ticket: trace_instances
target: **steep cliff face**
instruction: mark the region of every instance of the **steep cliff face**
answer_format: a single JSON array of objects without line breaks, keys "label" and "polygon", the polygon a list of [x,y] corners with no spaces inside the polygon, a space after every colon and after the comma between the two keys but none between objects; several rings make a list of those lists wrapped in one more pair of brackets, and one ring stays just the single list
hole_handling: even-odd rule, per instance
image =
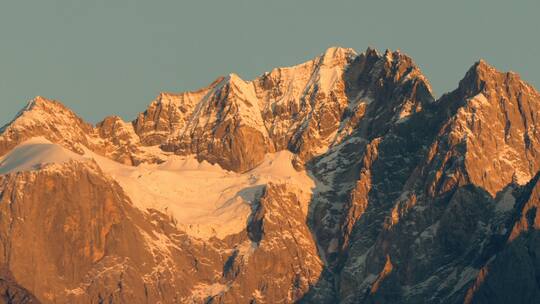
[{"label": "steep cliff face", "polygon": [[62,163],[46,165],[33,171],[13,171],[0,177],[1,208],[2,220],[0,229],[2,254],[0,261],[5,272],[11,274],[6,289],[12,297],[24,299],[38,298],[43,302],[87,302],[154,303],[249,302],[253,300],[272,302],[285,299],[287,303],[298,299],[318,279],[322,265],[305,221],[309,194],[291,185],[271,184],[259,189],[258,202],[253,208],[253,216],[241,231],[220,240],[215,238],[203,240],[191,237],[177,227],[174,220],[154,210],[143,211],[136,208],[119,185],[103,173],[98,164],[91,160],[67,160]]},{"label": "steep cliff face", "polygon": [[322,263],[317,253],[316,245],[306,224],[307,208],[309,198],[303,190],[287,184],[278,184],[270,183],[264,189],[258,202],[253,206],[254,212],[250,220],[247,230],[249,238],[235,247],[223,266],[223,278],[228,281],[229,291],[212,298],[211,303],[293,303],[300,299],[318,280],[322,271]]},{"label": "steep cliff face", "polygon": [[162,144],[167,142],[170,137],[181,136],[180,132],[184,130],[189,123],[189,118],[193,112],[197,103],[201,100],[217,85],[224,79],[220,78],[208,87],[194,92],[189,92],[178,94],[166,93],[162,93],[152,102],[144,113],[140,113],[134,123],[136,133],[140,136],[142,143],[149,146]]},{"label": "steep cliff face", "polygon": [[505,237],[501,223],[511,220],[515,197],[510,190],[529,181],[538,170],[538,106],[540,102],[536,91],[512,73],[501,73],[481,61],[472,67],[460,84],[459,88],[405,121],[393,125],[387,133],[366,144],[360,164],[359,176],[353,189],[344,200],[345,212],[341,217],[341,232],[328,243],[337,261],[328,265],[335,273],[336,297],[343,302],[416,302],[426,298],[435,303],[445,303],[463,300],[471,283],[485,263],[496,255],[490,248],[495,241],[486,241]]},{"label": "steep cliff face", "polygon": [[500,239],[496,246],[492,247],[496,254],[482,266],[474,282],[467,291],[464,303],[505,303],[509,302],[534,303],[540,296],[540,288],[538,281],[540,271],[539,246],[539,229],[540,218],[538,212],[538,206],[540,202],[539,174],[527,185],[518,189],[512,194],[516,197],[515,207],[512,211],[512,218],[505,225],[505,237]]},{"label": "steep cliff face", "polygon": [[[116,251],[123,257],[116,262],[124,260],[138,265],[149,256],[143,247],[138,246],[142,239],[131,221],[127,220],[126,208],[127,200],[118,186],[113,181],[102,176],[96,164],[72,161],[61,165],[54,164],[46,166],[39,171],[15,172],[2,176],[1,180],[2,244],[2,264],[11,274],[18,284],[24,286],[43,302],[64,302],[70,298],[82,295],[87,296],[79,284],[87,283],[90,289],[96,284],[104,284],[105,278],[113,282],[115,275],[121,275],[121,269],[127,264],[115,262],[110,269],[104,263],[108,260],[113,263],[110,251]],[[130,283],[141,283],[142,277],[137,273]],[[133,293],[136,286],[131,284],[126,287],[129,293]],[[117,286],[111,284],[106,288],[112,292]],[[92,294],[94,299],[105,294]],[[115,236],[122,236],[122,241],[117,240]],[[91,271],[101,269],[101,273]]]},{"label": "steep cliff face", "polygon": [[[385,138],[392,138],[391,150],[392,163],[412,166],[412,160],[405,163],[399,161],[406,158],[408,150],[421,147],[420,142],[424,137],[425,129],[409,128],[410,124],[417,124],[416,118],[426,107],[430,107],[434,103],[429,84],[418,68],[410,58],[398,52],[387,51],[383,56],[370,48],[365,53],[360,55],[350,66],[347,77],[349,84],[348,94],[357,100],[348,117],[343,124],[346,131],[341,142],[331,148],[324,154],[313,160],[310,164],[312,171],[324,185],[318,193],[312,204],[312,226],[327,259],[332,268],[342,261],[342,250],[346,248],[354,224],[364,212],[369,200],[368,196],[372,183],[372,167],[378,157],[378,144],[390,142]],[[394,129],[408,129],[419,134],[404,134],[408,138],[400,138],[390,131]],[[402,172],[385,172],[387,178]],[[379,171],[383,168],[374,168]]]},{"label": "steep cliff face", "polygon": [[469,72],[465,81],[471,83],[471,91],[476,91],[476,95],[469,97],[465,106],[459,110],[451,126],[452,131],[449,135],[451,141],[464,141],[466,145],[465,165],[471,182],[487,190],[490,194],[494,195],[513,180],[520,184],[528,182],[540,168],[540,136],[538,128],[540,115],[540,94],[529,85],[523,82],[516,73],[500,73],[483,61],[479,61]]},{"label": "steep cliff face", "polygon": [[348,67],[357,54],[353,50],[341,48],[330,48],[322,55],[301,65],[285,68],[278,68],[271,71],[254,80],[255,89],[263,107],[263,115],[269,130],[270,136],[275,144],[277,150],[288,149],[296,153],[304,161],[322,153],[331,145],[335,143],[343,115],[350,103],[346,95],[345,74]]},{"label": "steep cliff face", "polygon": [[380,53],[370,48],[360,54],[350,49],[332,47],[318,57],[297,66],[277,68],[249,82],[232,73],[195,92],[161,94],[131,123],[112,115],[93,127],[58,102],[37,97],[0,131],[0,296],[6,302],[37,303],[84,302],[142,303],[455,303],[534,302],[539,296],[539,246],[540,94],[514,73],[502,73],[481,60],[472,66],[455,90],[434,101],[429,83],[412,60],[400,51]]}]

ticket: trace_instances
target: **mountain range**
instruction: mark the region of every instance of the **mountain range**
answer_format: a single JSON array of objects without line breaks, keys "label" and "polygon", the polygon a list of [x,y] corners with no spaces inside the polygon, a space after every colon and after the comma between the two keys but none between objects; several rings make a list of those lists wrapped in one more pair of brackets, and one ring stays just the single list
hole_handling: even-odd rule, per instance
[{"label": "mountain range", "polygon": [[540,302],[540,93],[513,72],[501,72],[482,60],[471,66],[455,90],[435,99],[429,82],[411,58],[399,51],[355,50],[333,46],[314,59],[295,66],[276,68],[248,82],[231,73],[194,92],[162,93],[131,122],[114,115],[92,126],[60,102],[41,97],[34,98],[0,132],[0,295],[5,303],[534,303]]}]

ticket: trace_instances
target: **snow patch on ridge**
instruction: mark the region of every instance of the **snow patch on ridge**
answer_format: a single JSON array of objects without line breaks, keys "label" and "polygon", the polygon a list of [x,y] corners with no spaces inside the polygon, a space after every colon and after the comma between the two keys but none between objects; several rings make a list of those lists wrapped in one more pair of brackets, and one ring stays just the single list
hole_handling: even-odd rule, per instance
[{"label": "snow patch on ridge", "polygon": [[5,174],[13,172],[26,171],[37,169],[43,165],[51,163],[63,163],[72,160],[81,160],[83,157],[56,144],[54,144],[42,137],[34,137],[20,144],[7,154],[0,158],[0,174]]}]

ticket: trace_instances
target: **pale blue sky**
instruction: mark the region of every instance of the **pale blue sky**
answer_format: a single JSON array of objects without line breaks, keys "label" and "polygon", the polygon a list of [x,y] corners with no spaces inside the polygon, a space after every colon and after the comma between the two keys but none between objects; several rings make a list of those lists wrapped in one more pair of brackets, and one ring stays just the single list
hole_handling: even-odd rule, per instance
[{"label": "pale blue sky", "polygon": [[398,48],[412,56],[432,83],[437,95],[453,89],[469,67],[481,57],[499,69],[517,71],[526,80],[540,89],[540,0],[501,1],[497,0],[453,0],[365,1],[271,0],[220,0],[123,0],[17,0],[0,3],[0,125],[8,122],[30,97],[39,95],[60,100],[90,122],[97,122],[107,115],[115,114],[131,120],[161,91],[179,91],[192,90],[208,84],[220,75],[235,72],[245,79],[250,79],[274,67],[299,63],[317,55],[332,45],[351,47],[360,52],[370,45],[381,50]]}]

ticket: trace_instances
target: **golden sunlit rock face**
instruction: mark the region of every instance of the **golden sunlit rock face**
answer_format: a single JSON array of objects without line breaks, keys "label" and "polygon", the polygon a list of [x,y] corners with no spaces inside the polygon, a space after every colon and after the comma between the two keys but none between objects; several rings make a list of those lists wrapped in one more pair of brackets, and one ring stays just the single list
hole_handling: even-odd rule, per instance
[{"label": "golden sunlit rock face", "polygon": [[359,54],[351,49],[332,47],[314,59],[295,66],[276,68],[248,82],[232,73],[195,92],[162,93],[131,123],[112,115],[94,126],[87,123],[59,102],[37,96],[8,124],[0,130],[0,298],[7,303],[479,303],[533,303],[540,298],[540,185],[540,94],[516,74],[498,71],[482,60],[470,67],[456,89],[435,100],[429,82],[411,58],[399,51],[382,53],[370,48]]}]

